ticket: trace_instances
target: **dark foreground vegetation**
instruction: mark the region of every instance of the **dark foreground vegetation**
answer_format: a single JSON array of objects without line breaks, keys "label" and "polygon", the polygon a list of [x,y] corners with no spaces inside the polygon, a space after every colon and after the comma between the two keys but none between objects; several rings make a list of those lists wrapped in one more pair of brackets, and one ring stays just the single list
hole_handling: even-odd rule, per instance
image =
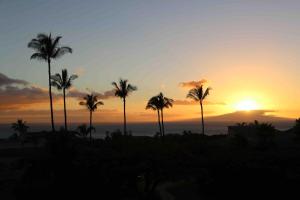
[{"label": "dark foreground vegetation", "polygon": [[[1,175],[0,190],[2,194],[1,199],[12,197],[18,199],[70,199],[74,198],[93,199],[163,199],[170,195],[178,199],[268,199],[275,198],[290,199],[299,197],[300,173],[300,148],[299,125],[290,130],[285,132],[276,131],[270,124],[261,124],[257,122],[250,124],[237,124],[239,130],[227,135],[207,136],[186,131],[182,134],[168,134],[163,137],[136,137],[128,135],[124,136],[118,131],[110,134],[104,139],[94,139],[91,144],[89,139],[78,135],[74,132],[43,133],[44,143],[31,146],[25,143],[23,147],[11,149],[0,149],[0,167]],[[247,134],[243,134],[243,130],[247,130]]]}]

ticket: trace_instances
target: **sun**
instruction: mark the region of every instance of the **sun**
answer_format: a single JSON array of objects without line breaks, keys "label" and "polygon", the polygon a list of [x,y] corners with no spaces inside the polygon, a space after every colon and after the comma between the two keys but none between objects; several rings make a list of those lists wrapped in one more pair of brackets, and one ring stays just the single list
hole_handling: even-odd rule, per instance
[{"label": "sun", "polygon": [[235,107],[237,109],[235,110],[242,111],[246,111],[257,110],[259,107],[258,103],[256,101],[249,99],[245,99],[247,100],[243,100],[237,103]]}]

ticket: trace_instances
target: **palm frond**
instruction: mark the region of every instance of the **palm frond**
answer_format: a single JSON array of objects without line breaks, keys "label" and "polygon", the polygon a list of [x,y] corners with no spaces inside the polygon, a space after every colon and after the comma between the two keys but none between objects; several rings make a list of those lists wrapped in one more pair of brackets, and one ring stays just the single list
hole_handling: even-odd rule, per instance
[{"label": "palm frond", "polygon": [[128,80],[124,79],[120,79],[118,84],[115,82],[112,83],[112,84],[114,87],[115,92],[115,96],[117,96],[121,98],[125,99],[129,94],[130,93],[138,89],[137,88],[137,87],[130,84],[126,84],[128,83]]},{"label": "palm frond", "polygon": [[80,103],[79,101],[79,105],[86,105],[86,102],[81,101]]},{"label": "palm frond", "polygon": [[68,74],[67,69],[62,69],[62,73],[61,76],[62,82],[66,83],[68,79]]},{"label": "palm frond", "polygon": [[202,97],[199,99],[203,100],[203,86],[201,85],[202,86],[197,86],[198,94],[199,97]]},{"label": "palm frond", "polygon": [[164,107],[167,108],[174,106],[173,105],[173,99],[172,99],[165,97],[164,98]]},{"label": "palm frond", "polygon": [[189,98],[190,98],[196,101],[199,101],[201,97],[200,98],[198,88],[194,88],[190,90],[189,91],[186,97]]},{"label": "palm frond", "polygon": [[166,108],[168,108],[173,106],[173,101],[175,100],[165,97],[162,92],[158,95],[157,94],[159,109],[163,110],[161,109]]},{"label": "palm frond", "polygon": [[61,84],[60,83],[56,81],[52,81],[51,84],[51,86],[55,87],[59,90],[61,90],[63,88]]},{"label": "palm frond", "polygon": [[86,100],[81,102],[78,104],[86,106],[88,109],[88,110],[92,111],[92,112],[96,110],[98,105],[103,105],[105,104],[101,101],[98,101],[97,98],[97,96],[92,94],[89,95],[88,93],[85,97],[84,95],[84,100]]},{"label": "palm frond", "polygon": [[119,83],[120,87],[122,90],[126,90],[128,80],[124,79],[124,80],[120,78]]},{"label": "palm frond", "polygon": [[151,104],[147,104],[145,109],[148,109],[157,110],[157,107],[156,106]]},{"label": "palm frond", "polygon": [[75,75],[71,75],[69,79],[72,80],[74,80],[78,78],[78,75],[74,74]]},{"label": "palm frond", "polygon": [[59,42],[62,37],[61,36],[57,36],[53,41],[53,45],[52,43],[53,48],[57,48],[55,47],[59,46]]},{"label": "palm frond", "polygon": [[35,53],[31,55],[30,59],[45,60],[47,60],[47,58],[44,54],[40,53]]},{"label": "palm frond", "polygon": [[158,110],[159,108],[159,104],[160,106],[158,96],[153,96],[155,97],[151,97],[148,102],[145,109],[147,109]]},{"label": "palm frond", "polygon": [[52,53],[51,57],[54,59],[57,59],[61,57],[67,53],[72,53],[72,49],[69,47],[59,47],[61,48],[56,48],[56,50]]},{"label": "palm frond", "polygon": [[27,47],[30,48],[35,49],[33,50],[39,51],[40,50],[42,45],[39,40],[35,39],[33,39],[28,43]]},{"label": "palm frond", "polygon": [[209,95],[210,91],[212,88],[208,87],[205,91],[205,92],[202,99],[203,100]]},{"label": "palm frond", "polygon": [[58,82],[62,83],[62,78],[60,74],[56,73],[56,74],[51,76],[51,79]]},{"label": "palm frond", "polygon": [[117,83],[116,82],[112,82],[112,86],[113,85],[115,90],[120,90],[120,89]]},{"label": "palm frond", "polygon": [[47,37],[51,37],[51,32],[49,36],[47,34],[43,33],[39,33],[37,36],[38,41],[39,40],[43,40],[49,38]]},{"label": "palm frond", "polygon": [[98,105],[103,105],[105,104],[101,101],[99,101],[95,104]]},{"label": "palm frond", "polygon": [[128,92],[136,91],[137,89],[137,87],[130,84],[128,84],[127,89]]}]

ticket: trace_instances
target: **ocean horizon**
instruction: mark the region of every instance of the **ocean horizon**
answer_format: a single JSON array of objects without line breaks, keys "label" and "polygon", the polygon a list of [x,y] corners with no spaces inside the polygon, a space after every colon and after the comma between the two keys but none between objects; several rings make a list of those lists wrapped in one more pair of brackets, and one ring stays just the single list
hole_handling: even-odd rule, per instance
[{"label": "ocean horizon", "polygon": [[[193,133],[201,133],[201,123],[193,121],[194,122],[184,122],[165,122],[165,126],[166,134],[181,134],[185,131],[190,131]],[[158,124],[154,122],[144,122],[142,123],[128,123],[127,126],[128,132],[134,136],[154,136],[158,131]],[[94,123],[93,125],[97,130],[91,134],[95,138],[104,138],[107,133],[111,133],[118,130],[123,131],[123,123]],[[205,133],[208,135],[212,135],[227,134],[227,130],[229,125],[234,125],[238,122],[229,121],[223,122],[217,122],[209,121],[205,123]],[[51,125],[43,123],[36,123],[32,124],[28,123],[29,127],[30,127],[29,132],[47,131],[51,131]],[[0,138],[2,139],[7,138],[15,132],[11,128],[11,124],[0,124]],[[279,130],[287,130],[293,127],[294,121],[276,121],[271,123]],[[70,130],[76,130],[77,126],[83,123],[70,123],[68,126]],[[56,126],[56,131],[63,127],[63,123],[58,123]]]}]

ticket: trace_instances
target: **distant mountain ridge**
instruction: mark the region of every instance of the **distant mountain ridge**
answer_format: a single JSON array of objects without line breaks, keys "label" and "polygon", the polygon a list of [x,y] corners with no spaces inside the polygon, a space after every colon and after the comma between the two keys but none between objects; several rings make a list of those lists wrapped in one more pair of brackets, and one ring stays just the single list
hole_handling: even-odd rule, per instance
[{"label": "distant mountain ridge", "polygon": [[[271,113],[275,111],[269,110],[253,110],[251,111],[238,111],[221,115],[215,116],[209,116],[205,117],[205,121],[208,122],[220,122],[228,124],[243,122],[252,122],[255,120],[262,122],[268,122],[272,123],[277,122],[294,122],[295,120],[294,118],[290,118],[280,117],[270,114],[266,113]],[[195,118],[186,120],[182,120],[181,122],[199,122],[200,118],[200,115],[199,118]]]},{"label": "distant mountain ridge", "polygon": [[281,122],[292,121],[296,119],[290,118],[279,117],[274,115],[269,115],[265,113],[269,113],[274,111],[266,110],[254,110],[252,111],[238,111],[217,116],[206,117],[206,121],[226,122],[252,122],[255,120],[263,122]]}]

